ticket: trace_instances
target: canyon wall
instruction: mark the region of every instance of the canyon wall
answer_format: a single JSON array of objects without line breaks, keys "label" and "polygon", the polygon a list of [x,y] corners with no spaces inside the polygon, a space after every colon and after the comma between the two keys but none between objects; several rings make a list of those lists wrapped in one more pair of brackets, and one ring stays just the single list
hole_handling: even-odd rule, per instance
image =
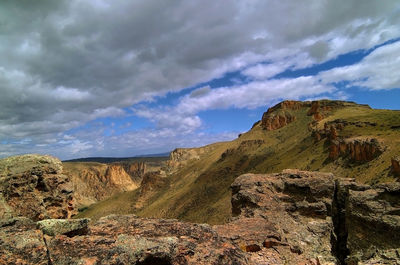
[{"label": "canyon wall", "polygon": [[104,199],[121,192],[137,189],[140,185],[142,178],[146,171],[146,166],[144,162],[127,163],[129,162],[105,164],[90,162],[68,162],[64,164],[65,172],[70,176],[75,190],[75,195],[78,205],[82,206],[91,204]]}]

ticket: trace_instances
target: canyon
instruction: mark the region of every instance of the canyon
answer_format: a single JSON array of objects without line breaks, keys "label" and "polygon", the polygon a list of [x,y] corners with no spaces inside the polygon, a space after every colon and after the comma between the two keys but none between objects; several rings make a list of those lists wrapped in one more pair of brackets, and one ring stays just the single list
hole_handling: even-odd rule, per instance
[{"label": "canyon", "polygon": [[[198,224],[169,219],[144,218],[133,215],[110,215],[95,221],[88,219],[47,219],[64,217],[56,215],[48,215],[48,209],[44,208],[9,212],[9,216],[0,219],[0,264],[178,264],[359,264],[397,264],[400,260],[399,254],[400,242],[400,183],[371,185],[359,184],[353,179],[336,178],[333,174],[316,172],[293,170],[285,170],[281,173],[269,174],[245,174],[238,177],[231,185],[232,218],[229,222],[219,225]],[[13,158],[13,163],[28,161],[47,161],[49,169],[61,165],[57,159],[38,155]],[[30,169],[18,164],[25,171],[19,176],[9,171],[15,178],[24,178],[37,175],[37,165]],[[57,204],[58,212],[74,210],[74,206],[69,204]],[[38,198],[49,195],[45,189],[37,191]],[[26,189],[30,188],[31,183],[23,182],[18,188]],[[19,207],[30,200],[26,197],[21,197]],[[70,195],[74,196],[74,191],[70,191]]]},{"label": "canyon", "polygon": [[87,162],[62,162],[51,156],[27,155],[0,159],[0,264],[316,264],[400,264],[400,204],[400,131],[400,111],[378,110],[352,102],[321,100],[317,101],[284,101],[268,109],[250,130],[232,141],[216,143],[198,148],[178,148],[171,152],[169,159],[158,161],[122,161],[109,163]]}]

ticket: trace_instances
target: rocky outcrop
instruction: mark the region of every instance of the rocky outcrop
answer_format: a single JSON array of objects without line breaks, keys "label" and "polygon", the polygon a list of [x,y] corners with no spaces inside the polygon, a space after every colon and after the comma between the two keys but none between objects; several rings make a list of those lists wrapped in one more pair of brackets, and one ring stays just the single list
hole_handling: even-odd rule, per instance
[{"label": "rocky outcrop", "polygon": [[196,148],[177,148],[170,153],[169,161],[168,161],[167,165],[170,169],[174,169],[185,165],[190,161],[195,160],[199,160],[201,156],[202,155],[208,152],[213,150],[215,148],[212,144],[207,146]]},{"label": "rocky outcrop", "polygon": [[379,184],[374,186],[362,185],[358,184],[351,180],[338,180],[338,198],[344,203],[345,211],[344,226],[347,239],[346,245],[348,252],[348,256],[345,260],[346,264],[400,264],[400,257],[399,253],[400,243],[400,183]]},{"label": "rocky outcrop", "polygon": [[288,100],[280,103],[268,109],[263,115],[260,124],[262,128],[268,131],[276,130],[283,127],[296,120],[296,117],[291,112],[299,110],[303,107],[309,106],[309,102],[305,102]]},{"label": "rocky outcrop", "polygon": [[134,183],[139,183],[141,182],[144,175],[148,171],[147,169],[148,167],[146,163],[144,162],[137,162],[133,163],[127,162],[122,162],[120,163],[114,163],[121,165],[127,174],[130,176]]},{"label": "rocky outcrop", "polygon": [[400,176],[400,157],[393,157],[391,160],[391,169],[392,173],[396,176]]},{"label": "rocky outcrop", "polygon": [[278,129],[283,127],[296,120],[295,116],[288,112],[270,113],[266,113],[265,112],[262,118],[261,123],[262,128],[268,131],[270,131]]},{"label": "rocky outcrop", "polygon": [[61,161],[56,158],[50,156],[36,155],[21,155],[7,158],[0,160],[0,218],[7,218],[15,216],[24,216],[34,220],[41,220],[47,218],[68,218],[76,213],[75,202],[73,195],[73,186],[69,177],[63,174],[63,169]]},{"label": "rocky outcrop", "polygon": [[339,132],[343,130],[345,127],[352,126],[360,128],[372,127],[376,127],[377,125],[376,123],[370,122],[356,121],[358,122],[352,122],[341,119],[335,119],[337,120],[329,121],[324,123],[323,129],[311,128],[312,132],[312,136],[313,136],[316,142],[317,142],[323,139],[333,140],[339,137]]},{"label": "rocky outcrop", "polygon": [[243,175],[236,179],[232,186],[232,212],[235,217],[231,223],[224,225],[214,226],[218,233],[248,253],[251,264],[400,264],[399,250],[400,244],[400,183],[381,184],[373,186],[358,184],[352,179],[340,179],[334,180],[333,174],[292,170],[286,170],[282,173],[262,175],[248,174]]},{"label": "rocky outcrop", "polygon": [[325,118],[330,115],[333,111],[344,107],[348,105],[357,105],[356,103],[352,102],[341,101],[323,100],[319,100],[317,101],[312,101],[311,104],[309,111],[307,113],[308,116],[312,116],[314,121],[319,121]]},{"label": "rocky outcrop", "polygon": [[45,234],[50,236],[61,235],[65,235],[70,237],[78,235],[83,235],[88,233],[88,224],[91,219],[48,219],[37,222],[37,228],[41,230]]},{"label": "rocky outcrop", "polygon": [[249,253],[253,264],[335,264],[336,259],[331,253],[331,239],[334,229],[331,215],[335,188],[335,182],[332,174],[289,170],[283,173],[266,175],[246,174],[238,177],[232,185],[232,214],[237,218],[231,223],[220,226],[216,226],[216,230],[223,236],[231,240],[241,248]]},{"label": "rocky outcrop", "polygon": [[125,171],[124,167],[118,164],[109,164],[107,168],[105,175],[106,184],[111,187],[117,187],[118,190],[124,191],[133,190],[137,188],[138,188],[138,183],[133,182],[130,175]]},{"label": "rocky outcrop", "polygon": [[377,139],[365,139],[351,138],[349,139],[335,139],[330,142],[329,151],[329,158],[333,160],[337,159],[340,157],[348,158],[352,161],[357,162],[367,162],[372,160],[380,155],[383,151],[382,145],[378,141]]},{"label": "rocky outcrop", "polygon": [[285,100],[275,105],[267,110],[267,113],[271,113],[276,111],[279,110],[299,110],[303,107],[308,107],[310,106],[310,102],[306,102],[290,100]]},{"label": "rocky outcrop", "polygon": [[246,254],[231,243],[220,238],[216,232],[208,225],[185,223],[174,220],[150,219],[140,218],[133,216],[108,216],[89,226],[87,234],[73,235],[68,236],[60,234],[54,236],[44,235],[32,222],[25,224],[16,222],[0,227],[0,264],[124,264],[149,265],[166,264],[181,265],[213,264],[217,265],[224,264],[248,264]]}]

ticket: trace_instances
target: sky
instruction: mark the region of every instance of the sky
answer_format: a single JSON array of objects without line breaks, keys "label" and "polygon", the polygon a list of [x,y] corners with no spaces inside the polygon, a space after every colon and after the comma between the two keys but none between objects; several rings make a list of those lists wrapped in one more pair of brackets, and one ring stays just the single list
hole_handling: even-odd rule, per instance
[{"label": "sky", "polygon": [[400,0],[302,0],[201,1],[181,0],[162,1],[156,0],[18,0],[2,0],[0,4],[0,157],[28,153],[50,154],[65,159],[94,156],[121,157],[168,152],[178,147],[195,147],[215,142],[235,139],[239,133],[249,130],[269,107],[285,99],[310,100],[325,98],[355,101],[375,108],[400,109]]}]

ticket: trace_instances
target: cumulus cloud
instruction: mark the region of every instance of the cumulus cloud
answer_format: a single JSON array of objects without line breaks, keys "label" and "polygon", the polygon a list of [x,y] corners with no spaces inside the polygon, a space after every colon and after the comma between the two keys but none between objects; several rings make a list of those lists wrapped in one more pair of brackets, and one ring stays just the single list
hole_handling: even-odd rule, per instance
[{"label": "cumulus cloud", "polygon": [[[32,140],[31,144],[46,145],[45,139],[61,139],[64,132],[101,117],[126,115],[125,108],[174,92],[206,82],[232,71],[241,71],[253,80],[248,84],[215,89],[200,89],[181,99],[179,105],[171,107],[165,112],[178,114],[174,116],[144,114],[145,110],[137,111],[138,115],[148,118],[158,124],[158,128],[176,128],[191,134],[203,124],[195,112],[213,108],[226,108],[230,106],[241,108],[252,108],[272,101],[284,95],[296,98],[304,91],[309,97],[333,88],[329,85],[320,84],[303,79],[263,82],[284,70],[300,68],[324,61],[353,50],[370,48],[400,35],[399,5],[397,0],[374,1],[368,0],[362,2],[355,0],[325,1],[310,0],[302,1],[214,1],[208,0],[197,2],[178,0],[169,1],[81,0],[58,0],[20,1],[4,0],[0,8],[0,140],[5,141],[0,154],[17,152],[28,149],[29,144],[7,144],[28,138]],[[76,145],[86,152],[92,149],[83,147],[96,144],[81,139]],[[379,84],[371,79],[360,84],[376,89]],[[392,87],[398,81],[388,80],[386,87]],[[299,85],[310,84],[309,91]]]}]

